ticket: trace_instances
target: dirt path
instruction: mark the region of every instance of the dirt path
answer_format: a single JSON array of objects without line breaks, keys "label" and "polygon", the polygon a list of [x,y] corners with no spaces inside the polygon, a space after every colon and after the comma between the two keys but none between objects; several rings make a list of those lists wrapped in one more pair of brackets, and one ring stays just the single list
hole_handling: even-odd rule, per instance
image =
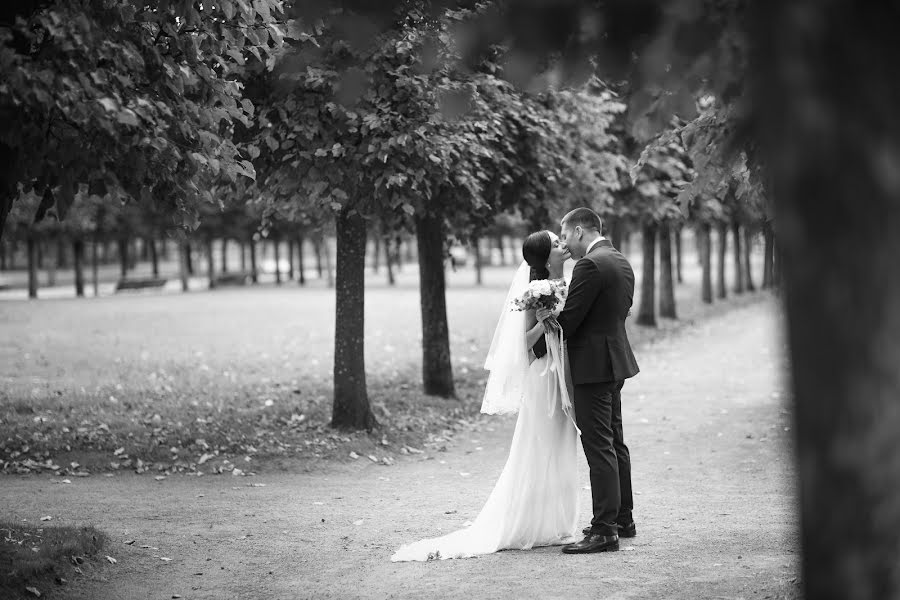
[{"label": "dirt path", "polygon": [[[570,557],[553,548],[510,552],[474,559],[405,564],[391,564],[388,557],[401,543],[453,530],[475,517],[503,465],[513,425],[510,418],[485,417],[477,430],[454,439],[445,452],[413,456],[392,466],[376,465],[364,459],[319,473],[296,475],[173,477],[160,481],[137,475],[75,479],[68,485],[48,476],[3,477],[1,516],[33,521],[50,514],[57,523],[92,523],[111,534],[110,554],[118,560],[89,581],[78,582],[67,591],[70,598],[341,598],[793,598],[800,557],[795,529],[793,480],[782,378],[782,345],[772,301],[746,307],[686,330],[675,338],[642,349],[637,355],[643,372],[625,387],[623,398],[626,437],[632,450],[638,538],[623,541],[622,552]],[[582,521],[588,523],[589,490],[582,491]],[[581,475],[587,486],[586,464]]]}]

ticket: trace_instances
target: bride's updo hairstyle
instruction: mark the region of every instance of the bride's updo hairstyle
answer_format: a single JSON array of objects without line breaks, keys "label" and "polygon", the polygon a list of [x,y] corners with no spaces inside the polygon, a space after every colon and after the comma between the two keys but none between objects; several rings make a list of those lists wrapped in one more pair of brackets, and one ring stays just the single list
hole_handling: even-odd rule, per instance
[{"label": "bride's updo hairstyle", "polygon": [[549,272],[547,268],[547,263],[552,247],[552,241],[549,232],[545,230],[536,232],[529,235],[524,241],[522,251],[524,260],[531,267],[530,274],[530,281],[538,279],[545,279],[549,278]]}]

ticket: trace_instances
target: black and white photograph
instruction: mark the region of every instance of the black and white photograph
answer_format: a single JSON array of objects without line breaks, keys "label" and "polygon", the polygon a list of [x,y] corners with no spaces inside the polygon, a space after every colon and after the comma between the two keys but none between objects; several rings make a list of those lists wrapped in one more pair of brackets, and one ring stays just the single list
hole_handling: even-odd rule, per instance
[{"label": "black and white photograph", "polygon": [[836,0],[0,0],[0,598],[12,600],[443,600],[900,600],[900,151],[900,3]]}]

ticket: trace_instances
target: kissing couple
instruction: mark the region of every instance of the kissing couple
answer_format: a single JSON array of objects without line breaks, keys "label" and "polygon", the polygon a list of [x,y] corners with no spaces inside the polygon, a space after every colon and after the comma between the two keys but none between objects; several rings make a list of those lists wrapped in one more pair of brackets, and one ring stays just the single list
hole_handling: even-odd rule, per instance
[{"label": "kissing couple", "polygon": [[[473,557],[508,549],[524,550],[542,546],[562,545],[562,553],[579,554],[619,550],[619,537],[635,537],[630,454],[623,437],[621,393],[625,379],[635,376],[639,370],[627,337],[625,323],[633,302],[635,277],[629,261],[602,235],[602,219],[589,208],[577,208],[562,218],[560,237],[547,230],[530,234],[523,243],[523,261],[511,284],[484,367],[490,371],[481,411],[488,414],[518,414],[507,462],[483,508],[470,526],[438,538],[424,539],[401,547],[390,559],[395,562]],[[593,516],[578,542],[579,496],[577,441],[579,436],[589,466]],[[517,311],[510,306],[535,286],[535,280],[546,280],[561,292],[555,306]],[[570,283],[565,282],[563,264],[569,258],[576,260]]]}]

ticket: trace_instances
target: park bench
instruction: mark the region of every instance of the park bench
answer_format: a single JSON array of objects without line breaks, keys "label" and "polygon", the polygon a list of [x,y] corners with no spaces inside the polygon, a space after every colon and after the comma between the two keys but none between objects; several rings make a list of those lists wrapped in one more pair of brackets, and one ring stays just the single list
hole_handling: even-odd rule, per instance
[{"label": "park bench", "polygon": [[125,290],[136,290],[152,288],[161,288],[166,284],[168,280],[164,278],[154,278],[136,278],[128,279],[124,278],[117,281],[115,291],[117,292]]},{"label": "park bench", "polygon": [[214,280],[215,287],[232,286],[243,286],[248,284],[251,279],[251,272],[247,271],[248,272],[234,272],[222,273],[216,276]]}]

